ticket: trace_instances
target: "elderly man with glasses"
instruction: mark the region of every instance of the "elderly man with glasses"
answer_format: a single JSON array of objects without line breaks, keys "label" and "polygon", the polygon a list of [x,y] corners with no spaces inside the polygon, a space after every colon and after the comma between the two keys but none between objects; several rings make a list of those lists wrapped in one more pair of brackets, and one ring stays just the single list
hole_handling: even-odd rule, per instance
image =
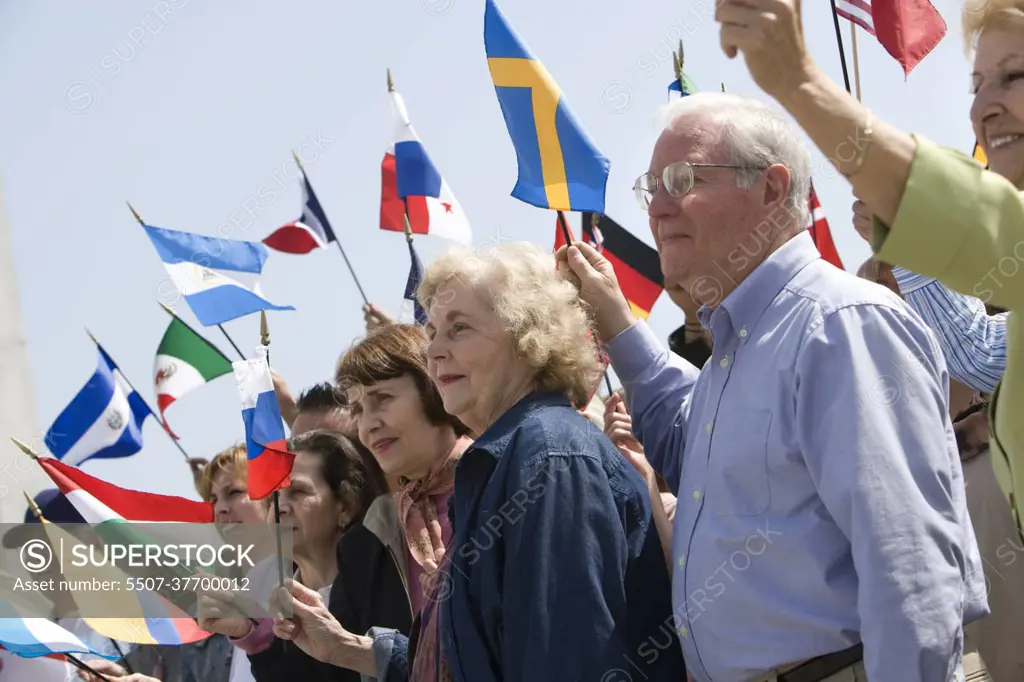
[{"label": "elderly man with glasses", "polygon": [[628,398],[633,430],[651,463],[677,493],[672,546],[674,616],[689,672],[698,682],[803,681],[868,679],[919,682],[956,679],[961,663],[961,627],[989,613],[981,562],[965,502],[963,475],[948,412],[948,372],[933,332],[892,293],[822,261],[808,233],[809,154],[794,129],[772,109],[756,101],[721,93],[700,93],[674,103],[649,165],[634,187],[640,205],[648,214],[666,284],[679,284],[702,304],[697,316],[714,337],[713,353],[702,371],[666,350],[646,324],[633,316],[608,261],[585,243],[559,250],[560,268],[580,285]]}]

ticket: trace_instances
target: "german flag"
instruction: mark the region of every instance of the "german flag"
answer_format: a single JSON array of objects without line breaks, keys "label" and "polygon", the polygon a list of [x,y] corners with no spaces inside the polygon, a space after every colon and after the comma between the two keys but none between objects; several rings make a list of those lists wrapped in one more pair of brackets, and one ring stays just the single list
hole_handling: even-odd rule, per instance
[{"label": "german flag", "polygon": [[985,167],[988,168],[987,156],[984,151],[980,146],[980,144],[976,141],[973,153],[973,158],[980,163]]},{"label": "german flag", "polygon": [[[654,304],[664,289],[664,283],[657,251],[643,242],[606,215],[601,217],[595,231],[593,222],[595,213],[583,212],[581,216],[583,239],[600,250],[613,266],[621,289],[630,304],[636,318],[647,320]],[[555,250],[565,243],[560,225],[556,223],[556,233]]]}]

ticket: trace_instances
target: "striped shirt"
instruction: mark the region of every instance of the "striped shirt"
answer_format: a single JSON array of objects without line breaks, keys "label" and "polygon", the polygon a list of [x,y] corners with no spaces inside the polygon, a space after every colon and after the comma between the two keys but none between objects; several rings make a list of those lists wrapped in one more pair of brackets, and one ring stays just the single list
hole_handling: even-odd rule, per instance
[{"label": "striped shirt", "polygon": [[1006,368],[1007,356],[1006,321],[1008,313],[989,316],[981,299],[964,295],[948,288],[937,280],[910,272],[895,265],[892,271],[905,301],[937,335],[951,378],[973,389],[986,393],[994,391]]}]

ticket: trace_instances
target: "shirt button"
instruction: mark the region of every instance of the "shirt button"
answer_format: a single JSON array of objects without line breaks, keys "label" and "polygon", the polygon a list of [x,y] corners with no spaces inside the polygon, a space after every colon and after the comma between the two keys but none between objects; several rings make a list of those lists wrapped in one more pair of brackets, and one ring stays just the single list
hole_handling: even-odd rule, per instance
[{"label": "shirt button", "polygon": [[722,358],[721,362],[720,360],[720,365],[722,368],[726,368],[728,366],[729,362],[728,358]]},{"label": "shirt button", "polygon": [[685,556],[680,556],[678,562],[679,567],[681,568],[685,566]]},{"label": "shirt button", "polygon": [[746,329],[741,329],[739,332],[739,336],[742,338],[746,338],[746,337],[748,333]]},{"label": "shirt button", "polygon": [[698,490],[694,490],[693,493],[693,497],[695,501],[699,500],[701,496],[701,492]]},{"label": "shirt button", "polygon": [[688,629],[685,627],[680,627],[679,630],[679,634],[680,636],[685,638],[688,634]]},{"label": "shirt button", "polygon": [[707,433],[710,434],[712,431],[712,423],[707,423],[705,427]]}]

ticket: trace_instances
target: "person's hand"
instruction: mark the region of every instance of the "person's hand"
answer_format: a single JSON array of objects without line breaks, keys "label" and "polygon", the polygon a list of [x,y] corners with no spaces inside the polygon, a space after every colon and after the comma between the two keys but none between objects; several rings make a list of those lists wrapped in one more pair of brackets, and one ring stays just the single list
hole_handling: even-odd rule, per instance
[{"label": "person's hand", "polygon": [[295,419],[298,411],[295,400],[283,378],[275,369],[270,368],[271,375],[276,398],[283,419],[290,428]]},{"label": "person's hand", "polygon": [[191,470],[194,477],[198,480],[208,463],[208,460],[204,458],[189,458],[187,462]]},{"label": "person's hand", "polygon": [[585,242],[574,242],[573,244],[560,247],[555,256],[558,271],[562,278],[574,284],[580,292],[580,298],[593,309],[598,333],[603,341],[608,341],[631,326],[636,320],[628,303],[619,286],[612,264],[594,248]]},{"label": "person's hand", "polygon": [[363,311],[367,334],[381,327],[390,325],[395,323],[395,320],[374,304],[368,303],[363,305]]},{"label": "person's hand", "polygon": [[349,634],[329,611],[320,594],[293,580],[290,583],[290,592],[288,587],[278,588],[273,601],[284,613],[290,608],[292,618],[275,618],[273,631],[278,638],[291,641],[308,655],[321,662],[330,663],[332,655]]},{"label": "person's hand", "polygon": [[604,418],[604,434],[619,448],[625,447],[643,454],[643,448],[633,435],[631,418],[627,411],[622,397],[618,393],[614,393],[604,400],[605,409]]},{"label": "person's hand", "polygon": [[853,204],[853,226],[858,235],[863,239],[870,244],[872,229],[873,215],[867,204],[857,198]]},{"label": "person's hand", "polygon": [[727,57],[732,59],[742,52],[750,74],[759,87],[772,97],[780,99],[810,80],[815,68],[806,48],[801,19],[801,0],[718,0],[715,18],[721,25],[720,44]]},{"label": "person's hand", "polygon": [[[109,660],[103,659],[95,659],[84,662],[90,669],[108,678],[113,678],[119,680],[128,675],[127,670],[119,664]],[[102,678],[89,671],[80,668],[76,670],[78,677],[86,682],[103,682]]]},{"label": "person's hand", "polygon": [[253,627],[252,622],[241,615],[239,610],[231,605],[228,597],[212,592],[197,592],[197,624],[199,628],[207,632],[221,634],[231,638],[239,639],[249,634]]}]

